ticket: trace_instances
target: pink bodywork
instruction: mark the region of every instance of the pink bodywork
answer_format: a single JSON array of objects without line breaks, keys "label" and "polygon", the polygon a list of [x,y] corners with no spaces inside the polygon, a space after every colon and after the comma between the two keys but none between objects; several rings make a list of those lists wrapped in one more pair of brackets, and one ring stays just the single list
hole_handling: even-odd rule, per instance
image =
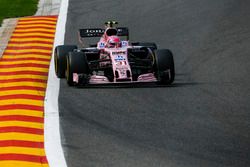
[{"label": "pink bodywork", "polygon": [[[103,36],[97,44],[97,49],[101,50],[100,60],[101,58],[102,60],[102,54],[105,55],[103,59],[107,59],[107,54],[108,56],[111,61],[114,76],[114,81],[110,82],[106,76],[94,74],[90,76],[89,84],[96,84],[117,83],[123,83],[142,82],[156,82],[157,80],[153,73],[148,73],[140,75],[137,79],[137,81],[133,81],[132,78],[132,73],[131,68],[129,64],[127,53],[127,49],[134,47],[129,45],[129,41],[121,41],[121,45],[120,47],[110,48],[107,47],[107,39],[105,33]],[[79,77],[77,73],[73,73],[73,80],[76,84],[77,83],[79,82]],[[100,66],[104,65],[105,66],[107,62],[100,62]],[[116,77],[116,74],[118,74],[118,77]]]}]

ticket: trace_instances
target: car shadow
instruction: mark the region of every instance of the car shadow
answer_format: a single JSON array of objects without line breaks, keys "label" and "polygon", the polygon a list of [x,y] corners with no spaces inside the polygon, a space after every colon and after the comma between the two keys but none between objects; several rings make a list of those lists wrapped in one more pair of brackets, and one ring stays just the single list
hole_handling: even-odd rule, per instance
[{"label": "car shadow", "polygon": [[104,85],[106,84],[98,85],[90,85],[78,86],[74,88],[85,89],[114,89],[127,88],[131,89],[135,88],[139,89],[137,88],[170,88],[185,87],[198,85],[201,83],[193,82],[175,82],[169,85],[164,85],[153,83],[140,83],[122,84],[114,84]]},{"label": "car shadow", "polygon": [[[125,83],[117,84],[119,83],[102,84],[84,85],[79,85],[71,87],[71,88],[75,89],[114,89],[127,88],[131,89],[136,88],[170,88],[187,87],[194,86],[203,84],[205,83],[198,82],[194,82],[187,78],[188,74],[181,73],[177,73],[175,77],[175,81],[172,84],[166,85],[155,83],[145,83]],[[68,85],[66,83],[61,83],[66,86]]]}]

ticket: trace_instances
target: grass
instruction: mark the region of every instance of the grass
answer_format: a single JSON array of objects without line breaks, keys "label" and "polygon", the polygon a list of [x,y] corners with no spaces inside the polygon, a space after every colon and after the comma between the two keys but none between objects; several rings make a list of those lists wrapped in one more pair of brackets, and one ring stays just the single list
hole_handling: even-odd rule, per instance
[{"label": "grass", "polygon": [[29,16],[34,15],[37,9],[37,5],[39,0],[0,0],[0,25],[2,24],[2,20],[6,18],[12,18],[24,16]]}]

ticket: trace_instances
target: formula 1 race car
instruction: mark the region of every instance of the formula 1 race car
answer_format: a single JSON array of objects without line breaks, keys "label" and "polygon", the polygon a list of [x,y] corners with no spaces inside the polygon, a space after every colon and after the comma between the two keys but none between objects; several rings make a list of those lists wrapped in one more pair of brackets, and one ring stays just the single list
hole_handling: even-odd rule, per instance
[{"label": "formula 1 race car", "polygon": [[[155,82],[161,84],[171,84],[174,80],[175,74],[174,61],[173,56],[171,51],[167,49],[157,49],[157,45],[154,43],[137,42],[133,43],[129,43],[129,32],[127,27],[115,27],[118,23],[114,21],[105,22],[105,29],[98,28],[84,29],[80,29],[79,32],[80,41],[82,42],[82,38],[86,38],[99,37],[100,39],[98,43],[94,45],[89,45],[89,47],[78,48],[74,45],[61,45],[56,47],[54,54],[55,71],[58,78],[62,78],[66,77],[67,82],[69,86],[79,85],[106,84],[140,83],[151,82]],[[120,38],[126,38],[123,40]]]}]

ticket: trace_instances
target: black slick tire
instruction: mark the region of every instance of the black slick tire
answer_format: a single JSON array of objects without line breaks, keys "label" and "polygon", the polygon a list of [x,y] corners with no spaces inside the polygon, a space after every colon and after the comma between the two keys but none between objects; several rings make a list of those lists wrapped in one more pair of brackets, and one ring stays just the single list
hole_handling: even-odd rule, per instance
[{"label": "black slick tire", "polygon": [[68,56],[67,54],[66,67],[66,80],[68,85],[70,86],[74,86],[75,84],[73,80],[73,75],[74,73],[81,74],[86,74],[87,76],[89,69],[88,71],[88,66],[86,58],[84,53],[82,52],[69,52]]},{"label": "black slick tire", "polygon": [[58,78],[65,78],[66,62],[66,56],[67,54],[75,49],[77,49],[77,46],[73,45],[60,45],[55,48],[54,54],[54,58],[55,72]]},{"label": "black slick tire", "polygon": [[155,54],[156,64],[155,69],[156,77],[158,78],[159,84],[161,84],[168,85],[173,83],[175,77],[175,73],[174,60],[173,55],[171,51],[167,49],[162,49],[160,50],[155,50]]}]

